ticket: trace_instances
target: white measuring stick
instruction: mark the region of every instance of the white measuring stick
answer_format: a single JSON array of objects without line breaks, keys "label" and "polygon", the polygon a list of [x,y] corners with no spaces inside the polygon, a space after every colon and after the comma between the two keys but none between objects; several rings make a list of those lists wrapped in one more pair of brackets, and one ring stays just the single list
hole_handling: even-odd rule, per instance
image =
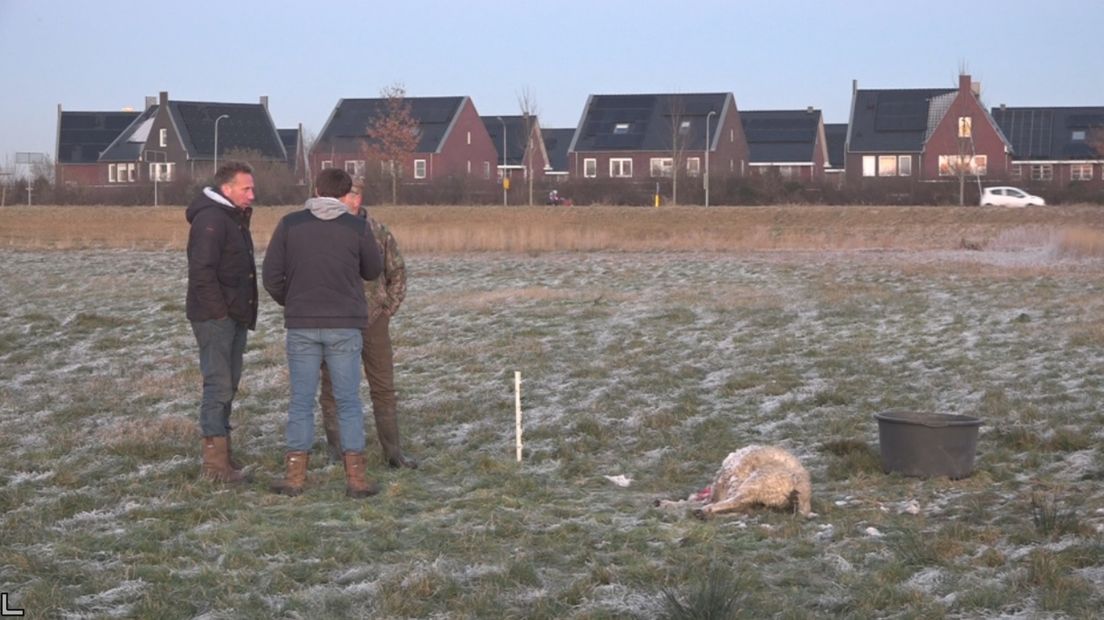
[{"label": "white measuring stick", "polygon": [[520,392],[521,378],[521,373],[515,370],[515,397],[516,419],[516,457],[519,464],[522,460],[522,416]]}]

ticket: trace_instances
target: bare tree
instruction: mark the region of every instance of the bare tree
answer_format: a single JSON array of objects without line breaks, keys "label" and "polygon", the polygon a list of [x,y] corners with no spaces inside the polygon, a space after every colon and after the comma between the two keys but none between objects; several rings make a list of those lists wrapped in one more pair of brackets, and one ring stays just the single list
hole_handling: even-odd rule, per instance
[{"label": "bare tree", "polygon": [[405,88],[400,82],[381,89],[380,94],[385,101],[381,113],[377,115],[366,129],[368,140],[362,148],[367,158],[385,162],[386,172],[390,179],[392,204],[397,204],[398,187],[402,171],[402,163],[409,159],[417,147],[420,134],[419,124],[412,114],[410,105],[406,98]]},{"label": "bare tree", "polygon": [[528,205],[532,206],[534,202],[534,189],[533,154],[539,146],[535,144],[534,134],[538,115],[538,106],[535,97],[527,85],[518,96],[518,103],[523,119],[523,123],[526,133],[525,148],[523,156],[526,160],[526,173],[528,184]]},{"label": "bare tree", "polygon": [[678,183],[680,172],[682,168],[689,136],[689,128],[690,122],[685,113],[685,106],[682,96],[676,95],[669,99],[668,113],[671,135],[671,151],[672,205],[678,205]]}]

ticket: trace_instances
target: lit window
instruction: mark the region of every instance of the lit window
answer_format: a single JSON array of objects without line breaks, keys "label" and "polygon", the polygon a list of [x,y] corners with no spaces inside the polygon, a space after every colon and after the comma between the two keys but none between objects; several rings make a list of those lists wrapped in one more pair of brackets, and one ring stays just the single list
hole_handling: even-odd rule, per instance
[{"label": "lit window", "polygon": [[414,179],[422,179],[426,178],[426,159],[416,159],[414,162]]},{"label": "lit window", "polygon": [[897,157],[892,155],[884,155],[878,157],[878,176],[885,177],[890,177],[897,176]]},{"label": "lit window", "polygon": [[163,148],[167,146],[167,128],[163,128],[159,130],[159,146]]},{"label": "lit window", "polygon": [[657,177],[671,177],[673,170],[673,158],[650,158],[650,176],[654,178]]},{"label": "lit window", "polygon": [[116,183],[116,164],[109,164],[108,169],[108,183]]},{"label": "lit window", "polygon": [[958,118],[958,138],[970,138],[972,135],[972,118],[967,116]]},{"label": "lit window", "polygon": [[975,155],[970,163],[970,173],[977,176],[983,176],[987,175],[987,155]]},{"label": "lit window", "polygon": [[960,173],[973,176],[983,176],[987,174],[987,155],[977,155],[973,156],[965,155],[940,155],[938,159],[939,176],[956,176]]},{"label": "lit window", "polygon": [[614,127],[613,133],[618,135],[623,134],[627,134],[630,127],[630,123],[617,123]]},{"label": "lit window", "polygon": [[911,176],[911,164],[912,160],[911,156],[906,155],[898,156],[898,176]]},{"label": "lit window", "polygon": [[1071,181],[1085,181],[1093,179],[1093,164],[1072,164],[1070,168],[1070,177]]},{"label": "lit window", "polygon": [[734,129],[730,129],[730,143],[733,142],[734,142]]},{"label": "lit window", "polygon": [[472,144],[471,143],[471,133],[469,130],[466,134],[466,140],[468,145]]},{"label": "lit window", "polygon": [[696,157],[692,157],[687,159],[687,172],[689,176],[696,177],[700,175],[701,171],[700,158]]},{"label": "lit window", "polygon": [[632,163],[633,163],[631,158],[610,158],[610,177],[615,178],[631,178],[633,175]]},{"label": "lit window", "polygon": [[131,183],[135,182],[136,164],[134,163],[127,163],[127,182],[131,182]]},{"label": "lit window", "polygon": [[467,160],[466,165],[466,172],[469,176],[470,175],[472,171],[472,167],[471,162],[470,160]]},{"label": "lit window", "polygon": [[874,156],[863,156],[862,161],[862,169],[864,177],[872,177],[876,176],[876,164],[877,158]]},{"label": "lit window", "polygon": [[585,158],[584,161],[584,177],[589,178],[597,178],[597,164],[595,158]]}]

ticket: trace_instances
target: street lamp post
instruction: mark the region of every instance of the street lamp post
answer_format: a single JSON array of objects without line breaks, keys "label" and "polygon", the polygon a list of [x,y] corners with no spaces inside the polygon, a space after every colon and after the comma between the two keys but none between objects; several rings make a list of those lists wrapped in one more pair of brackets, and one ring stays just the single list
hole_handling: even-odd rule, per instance
[{"label": "street lamp post", "polygon": [[154,191],[153,195],[154,199],[154,207],[159,206],[159,202],[158,185],[163,169],[161,165],[167,162],[167,152],[158,150],[146,149],[144,158],[150,168]]},{"label": "street lamp post", "polygon": [[225,118],[229,118],[229,114],[222,114],[215,120],[214,127],[214,167],[213,173],[217,173],[218,167],[218,122]]},{"label": "street lamp post", "polygon": [[503,202],[503,206],[508,206],[507,189],[508,189],[507,170],[507,153],[506,149],[507,143],[507,132],[506,125],[502,117],[496,117],[502,125],[503,132],[502,145],[502,170]]},{"label": "street lamp post", "polygon": [[709,207],[710,189],[709,177],[710,173],[709,153],[710,149],[710,131],[709,126],[711,117],[717,112],[712,110],[707,115],[706,119],[705,152],[705,169],[703,177],[704,181],[705,207]]}]

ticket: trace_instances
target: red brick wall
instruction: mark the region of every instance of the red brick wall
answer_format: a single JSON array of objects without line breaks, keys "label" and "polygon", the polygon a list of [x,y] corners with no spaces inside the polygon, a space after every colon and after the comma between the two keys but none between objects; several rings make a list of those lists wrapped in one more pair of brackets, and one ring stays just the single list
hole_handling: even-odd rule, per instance
[{"label": "red brick wall", "polygon": [[959,92],[925,146],[921,172],[921,179],[939,179],[939,155],[955,155],[959,152],[958,139],[958,121],[960,117],[970,117],[973,140],[973,150],[977,155],[987,155],[987,173],[982,177],[983,181],[988,178],[1003,180],[1008,178],[1010,158],[995,126],[989,122],[989,118],[977,97],[972,94],[970,87],[970,76],[960,76]]}]

